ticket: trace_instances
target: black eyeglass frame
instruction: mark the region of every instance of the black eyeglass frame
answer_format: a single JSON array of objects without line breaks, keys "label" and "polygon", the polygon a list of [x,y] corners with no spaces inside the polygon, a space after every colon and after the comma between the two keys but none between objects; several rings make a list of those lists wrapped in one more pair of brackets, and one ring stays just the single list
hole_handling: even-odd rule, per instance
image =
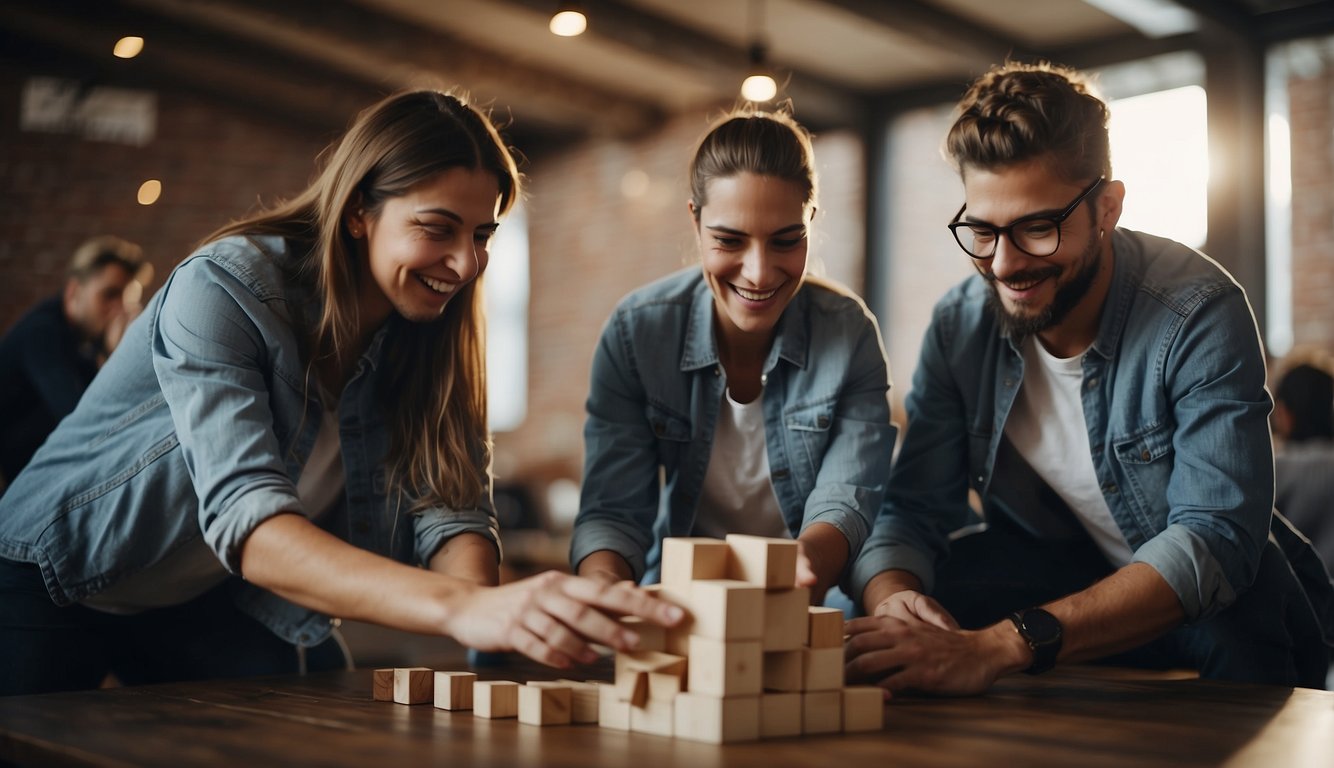
[{"label": "black eyeglass frame", "polygon": [[[975,260],[986,260],[994,257],[996,248],[1002,235],[1009,239],[1011,245],[1024,254],[1037,258],[1048,258],[1060,249],[1062,225],[1086,199],[1091,194],[1106,180],[1106,176],[1101,176],[1086,188],[1059,214],[1034,214],[1021,217],[1004,226],[999,227],[981,222],[965,222],[959,220],[966,209],[966,201],[947,226],[962,250]],[[1056,234],[1056,243],[1052,250],[1044,254],[1032,253],[1018,244],[1012,234],[1013,228],[1036,221],[1047,221],[1053,223]],[[958,232],[959,228],[990,230],[994,234],[993,247],[988,255],[978,255],[965,245]]]}]

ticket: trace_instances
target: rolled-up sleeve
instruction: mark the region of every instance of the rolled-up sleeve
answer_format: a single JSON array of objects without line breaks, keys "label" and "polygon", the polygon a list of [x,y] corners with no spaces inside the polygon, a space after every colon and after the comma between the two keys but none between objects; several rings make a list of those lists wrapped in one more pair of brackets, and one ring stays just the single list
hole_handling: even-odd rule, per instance
[{"label": "rolled-up sleeve", "polygon": [[815,523],[831,524],[846,537],[849,547],[849,563],[855,562],[867,539],[884,498],[897,430],[891,421],[888,394],[890,383],[888,366],[878,329],[870,315],[860,313],[861,324],[848,365],[847,382],[840,393],[834,412],[829,445],[822,458],[814,486],[805,503],[802,530]]},{"label": "rolled-up sleeve", "polygon": [[1174,462],[1167,490],[1168,515],[1166,529],[1137,549],[1134,560],[1154,567],[1173,588],[1181,602],[1187,623],[1201,620],[1229,605],[1254,579],[1269,530],[1274,497],[1273,454],[1267,418],[1272,406],[1265,385],[1265,368],[1258,335],[1248,303],[1240,289],[1231,286],[1188,314],[1164,361],[1165,381],[1176,425],[1173,435]]},{"label": "rolled-up sleeve", "polygon": [[477,506],[463,509],[456,509],[445,507],[433,507],[413,516],[416,555],[421,565],[429,565],[431,559],[444,543],[455,536],[465,533],[473,533],[488,539],[496,548],[497,562],[503,557],[498,522],[492,498],[491,475],[486,466],[479,460],[476,465],[476,470],[483,483],[482,493]]},{"label": "rolled-up sleeve", "polygon": [[647,553],[653,543],[652,527],[658,511],[659,485],[656,437],[647,419],[645,390],[629,360],[627,335],[623,331],[624,318],[618,309],[604,329],[593,358],[585,428],[585,460],[580,509],[574,525],[570,557],[573,568],[595,551],[611,550],[627,560],[637,581],[645,574]]},{"label": "rolled-up sleeve", "polygon": [[178,268],[163,287],[165,297],[153,322],[152,363],[175,426],[183,457],[197,495],[199,523],[205,541],[229,571],[239,574],[241,549],[247,537],[261,522],[281,512],[302,510],[294,486],[285,471],[269,405],[269,387],[266,372],[267,347],[255,316],[271,311],[228,272],[206,258],[195,257]]}]

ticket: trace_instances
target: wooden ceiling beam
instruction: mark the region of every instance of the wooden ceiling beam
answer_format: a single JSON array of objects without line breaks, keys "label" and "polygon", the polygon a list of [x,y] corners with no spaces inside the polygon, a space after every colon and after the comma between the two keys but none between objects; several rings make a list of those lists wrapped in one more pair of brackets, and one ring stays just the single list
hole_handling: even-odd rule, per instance
[{"label": "wooden ceiling beam", "polygon": [[285,0],[279,4],[265,0],[119,0],[135,7],[305,59],[309,64],[326,68],[334,75],[377,79],[388,92],[403,87],[465,87],[478,103],[494,103],[498,110],[533,128],[549,128],[559,132],[604,133],[620,136],[635,135],[660,124],[663,114],[657,106],[559,73],[513,62],[504,53],[486,49],[445,33],[379,13],[347,0]]}]

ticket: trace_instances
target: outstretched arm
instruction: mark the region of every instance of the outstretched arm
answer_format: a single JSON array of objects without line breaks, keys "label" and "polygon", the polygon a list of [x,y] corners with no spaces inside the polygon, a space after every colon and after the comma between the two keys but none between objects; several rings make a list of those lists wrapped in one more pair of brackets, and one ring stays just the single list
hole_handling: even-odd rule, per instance
[{"label": "outstretched arm", "polygon": [[631,650],[638,639],[635,633],[618,625],[613,616],[629,613],[666,626],[674,625],[682,616],[681,609],[626,584],[611,585],[552,572],[498,587],[486,587],[453,576],[404,565],[349,544],[320,529],[300,514],[279,514],[260,523],[245,541],[241,555],[241,570],[246,579],[291,601],[320,612],[426,634],[448,635],[479,650],[516,650],[540,662],[561,668],[597,659],[589,643],[601,643],[618,650]]}]

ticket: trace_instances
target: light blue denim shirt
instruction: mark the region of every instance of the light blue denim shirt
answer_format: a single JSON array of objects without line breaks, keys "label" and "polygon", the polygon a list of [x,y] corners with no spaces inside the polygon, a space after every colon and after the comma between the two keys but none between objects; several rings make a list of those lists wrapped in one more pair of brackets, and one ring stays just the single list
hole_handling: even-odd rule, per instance
[{"label": "light blue denim shirt", "polygon": [[[1114,273],[1095,341],[1083,358],[1083,407],[1095,473],[1112,516],[1134,552],[1134,561],[1148,564],[1164,577],[1179,597],[1188,623],[1206,617],[1228,605],[1254,578],[1261,550],[1268,538],[1274,490],[1272,447],[1267,419],[1272,404],[1265,387],[1265,365],[1256,326],[1244,292],[1217,263],[1175,242],[1132,231],[1114,232]],[[870,578],[889,568],[911,571],[931,590],[936,562],[947,553],[947,533],[966,521],[968,488],[980,493],[984,506],[998,509],[1039,536],[1043,533],[1042,511],[1014,503],[1024,492],[1006,486],[1013,479],[993,472],[1006,420],[1025,375],[1017,341],[1003,336],[987,300],[989,288],[975,275],[950,291],[936,306],[906,403],[909,424],[876,528],[854,569],[853,587],[858,600]]]},{"label": "light blue denim shirt", "polygon": [[[605,326],[593,362],[585,432],[585,461],[581,505],[570,550],[573,566],[597,550],[611,550],[627,559],[637,579],[655,582],[662,537],[691,535],[726,382],[714,335],[714,297],[699,268],[694,266],[639,289],[622,300]],[[817,521],[833,525],[847,537],[851,563],[865,540],[883,497],[897,429],[890,423],[888,367],[876,320],[858,298],[809,279],[781,315],[773,344],[763,368],[763,413],[771,482],[784,519],[794,537]]]},{"label": "light blue denim shirt", "polygon": [[[39,565],[52,599],[59,605],[80,601],[162,560],[166,555],[201,537],[229,572],[238,573],[243,542],[261,522],[283,511],[303,511],[294,486],[316,438],[322,412],[313,378],[308,382],[296,316],[318,307],[286,279],[280,262],[289,259],[281,237],[231,238],[207,244],[176,268],[136,321],[75,409],[60,425],[0,501],[0,557]],[[388,437],[383,417],[386,384],[377,378],[383,341],[398,319],[380,328],[341,395],[338,417],[345,486],[344,508],[323,523],[332,533],[354,545],[405,562],[425,563],[448,537],[470,531],[498,540],[487,471],[483,505],[471,510],[434,509],[410,515],[411,501],[387,494],[385,471]],[[330,620],[248,583],[237,582],[234,594],[238,606],[292,643],[307,646],[319,643],[329,634]]]}]

